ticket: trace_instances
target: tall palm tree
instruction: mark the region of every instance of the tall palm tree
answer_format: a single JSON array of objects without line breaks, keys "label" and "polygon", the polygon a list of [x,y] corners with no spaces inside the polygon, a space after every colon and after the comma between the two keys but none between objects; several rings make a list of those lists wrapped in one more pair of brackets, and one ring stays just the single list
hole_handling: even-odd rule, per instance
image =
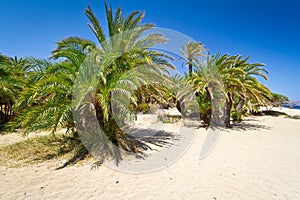
[{"label": "tall palm tree", "polygon": [[193,63],[197,60],[199,60],[199,58],[204,56],[204,54],[203,53],[207,50],[203,47],[205,46],[199,42],[195,42],[191,41],[192,42],[188,42],[185,46],[183,44],[180,50],[180,52],[183,57],[183,58],[187,60],[187,64],[189,69],[189,76],[191,76],[193,71]]},{"label": "tall palm tree", "polygon": [[[94,85],[95,91],[86,90],[90,81],[86,82],[86,78],[96,72],[91,70],[91,67],[86,68],[78,74],[80,85],[77,90],[78,95],[76,105],[76,109],[83,109],[86,99],[90,99],[90,96],[95,96],[95,102],[88,102],[94,104],[98,121],[107,138],[116,146],[128,151],[133,152],[139,151],[136,146],[119,127],[120,125],[116,119],[130,113],[129,106],[124,103],[126,98],[132,100],[136,99],[134,91],[146,84],[150,84],[154,82],[157,85],[162,85],[163,81],[167,81],[168,68],[174,68],[167,60],[168,56],[160,52],[149,50],[149,48],[166,40],[161,34],[150,34],[143,36],[144,32],[154,27],[154,24],[140,24],[145,13],[134,12],[127,17],[124,17],[120,8],[118,8],[113,16],[112,8],[106,5],[106,13],[108,25],[108,35],[106,35],[90,7],[87,8],[85,12],[91,23],[89,25],[96,36],[101,47],[95,49],[90,58],[91,62],[86,65],[95,66],[99,79],[95,80]],[[114,93],[120,95],[124,99],[118,99],[117,105],[112,109],[112,103],[114,99]],[[110,151],[104,151],[117,158],[117,162],[120,157],[119,150]],[[141,87],[145,89],[139,92],[146,92],[150,88],[154,89],[154,87]],[[118,116],[114,116],[114,109],[118,109]],[[103,157],[109,156],[105,154],[100,156]],[[82,87],[85,83],[87,87]]]}]

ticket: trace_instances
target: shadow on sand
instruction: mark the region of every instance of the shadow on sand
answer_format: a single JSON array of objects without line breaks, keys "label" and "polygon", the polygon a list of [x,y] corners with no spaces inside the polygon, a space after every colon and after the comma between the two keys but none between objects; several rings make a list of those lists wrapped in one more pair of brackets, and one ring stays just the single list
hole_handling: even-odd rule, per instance
[{"label": "shadow on sand", "polygon": [[174,143],[172,141],[181,139],[179,137],[179,136],[174,134],[174,133],[161,130],[152,129],[148,128],[149,129],[135,128],[129,128],[129,129],[125,131],[128,133],[128,137],[137,147],[142,149],[144,150],[148,150],[148,149],[152,150],[151,146],[148,144],[156,145],[154,146],[162,147],[166,145],[170,145]]},{"label": "shadow on sand", "polygon": [[266,114],[261,114],[263,115],[256,115],[255,114],[256,118],[249,118],[244,119],[242,122],[233,122],[232,125],[232,130],[242,131],[251,130],[261,131],[262,130],[269,130],[272,128],[269,126],[261,125],[261,121],[257,119],[257,116],[259,119],[259,116],[263,116]]},{"label": "shadow on sand", "polygon": [[234,123],[232,124],[232,128],[230,129],[239,131],[254,130],[258,131],[265,130],[270,130],[271,128],[271,127],[263,125],[250,123],[244,122],[240,122],[242,123]]}]

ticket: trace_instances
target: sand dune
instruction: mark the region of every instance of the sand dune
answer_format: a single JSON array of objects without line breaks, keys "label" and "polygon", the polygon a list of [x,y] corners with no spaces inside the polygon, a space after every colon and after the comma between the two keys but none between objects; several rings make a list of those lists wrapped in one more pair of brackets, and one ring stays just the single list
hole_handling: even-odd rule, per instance
[{"label": "sand dune", "polygon": [[300,120],[290,119],[282,117],[262,116],[258,117],[249,117],[242,123],[234,126],[231,130],[223,130],[219,140],[212,153],[203,160],[199,158],[200,149],[208,131],[204,129],[199,129],[192,140],[192,144],[184,154],[170,166],[152,173],[136,174],[122,173],[102,165],[98,170],[90,170],[92,160],[88,160],[81,164],[55,171],[56,163],[47,162],[37,165],[19,168],[11,168],[1,167],[0,182],[0,199],[198,199],[220,199],[224,200],[239,199],[287,199],[296,200],[300,199]]}]

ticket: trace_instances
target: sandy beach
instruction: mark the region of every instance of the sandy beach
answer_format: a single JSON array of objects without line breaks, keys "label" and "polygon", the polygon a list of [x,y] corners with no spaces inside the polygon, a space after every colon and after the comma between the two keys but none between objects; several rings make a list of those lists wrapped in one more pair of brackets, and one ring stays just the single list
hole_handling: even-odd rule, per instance
[{"label": "sandy beach", "polygon": [[[104,166],[91,170],[92,160],[86,160],[78,164],[59,170],[54,170],[58,162],[45,162],[41,164],[18,168],[10,168],[1,166],[0,181],[0,199],[198,199],[226,200],[235,199],[275,199],[296,200],[300,199],[300,121],[281,116],[277,117],[267,116],[258,116],[256,117],[247,117],[244,122],[234,125],[232,129],[222,131],[219,141],[209,156],[202,160],[199,157],[200,148],[208,132],[201,127],[193,139],[192,144],[185,153],[170,166],[152,173],[136,174],[123,173]],[[1,145],[12,143],[13,136],[0,136]],[[293,113],[300,114],[300,110],[292,110]],[[291,112],[291,110],[283,108],[279,110]],[[10,140],[4,144],[3,140]]]}]

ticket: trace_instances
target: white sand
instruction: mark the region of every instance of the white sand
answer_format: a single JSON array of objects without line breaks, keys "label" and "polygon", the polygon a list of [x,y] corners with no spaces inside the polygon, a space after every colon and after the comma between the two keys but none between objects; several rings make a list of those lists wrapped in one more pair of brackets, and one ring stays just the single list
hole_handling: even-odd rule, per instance
[{"label": "white sand", "polygon": [[277,111],[284,112],[289,115],[293,116],[298,115],[300,116],[300,110],[298,109],[292,109],[281,107],[275,107],[273,108],[272,109],[272,110]]},{"label": "white sand", "polygon": [[20,168],[12,168],[0,167],[0,199],[132,199],[216,199],[227,200],[236,199],[240,200],[257,199],[283,199],[300,200],[300,120],[291,119],[280,117],[262,116],[264,117],[248,117],[246,121],[230,130],[223,131],[219,141],[215,148],[209,156],[202,160],[199,159],[200,149],[207,132],[202,128],[195,137],[193,143],[186,153],[171,166],[153,173],[143,174],[126,174],[102,166],[97,170],[90,170],[91,166],[88,160],[84,165],[71,166],[55,172],[55,164],[47,162],[43,164]]},{"label": "white sand", "polygon": [[[12,144],[18,142],[31,138],[38,136],[46,135],[51,134],[51,131],[39,131],[30,133],[27,135],[26,136],[22,135],[22,131],[17,131],[19,132],[9,133],[4,135],[0,135],[0,147],[6,145]],[[56,132],[61,134],[66,132],[66,129],[60,129]]]}]

